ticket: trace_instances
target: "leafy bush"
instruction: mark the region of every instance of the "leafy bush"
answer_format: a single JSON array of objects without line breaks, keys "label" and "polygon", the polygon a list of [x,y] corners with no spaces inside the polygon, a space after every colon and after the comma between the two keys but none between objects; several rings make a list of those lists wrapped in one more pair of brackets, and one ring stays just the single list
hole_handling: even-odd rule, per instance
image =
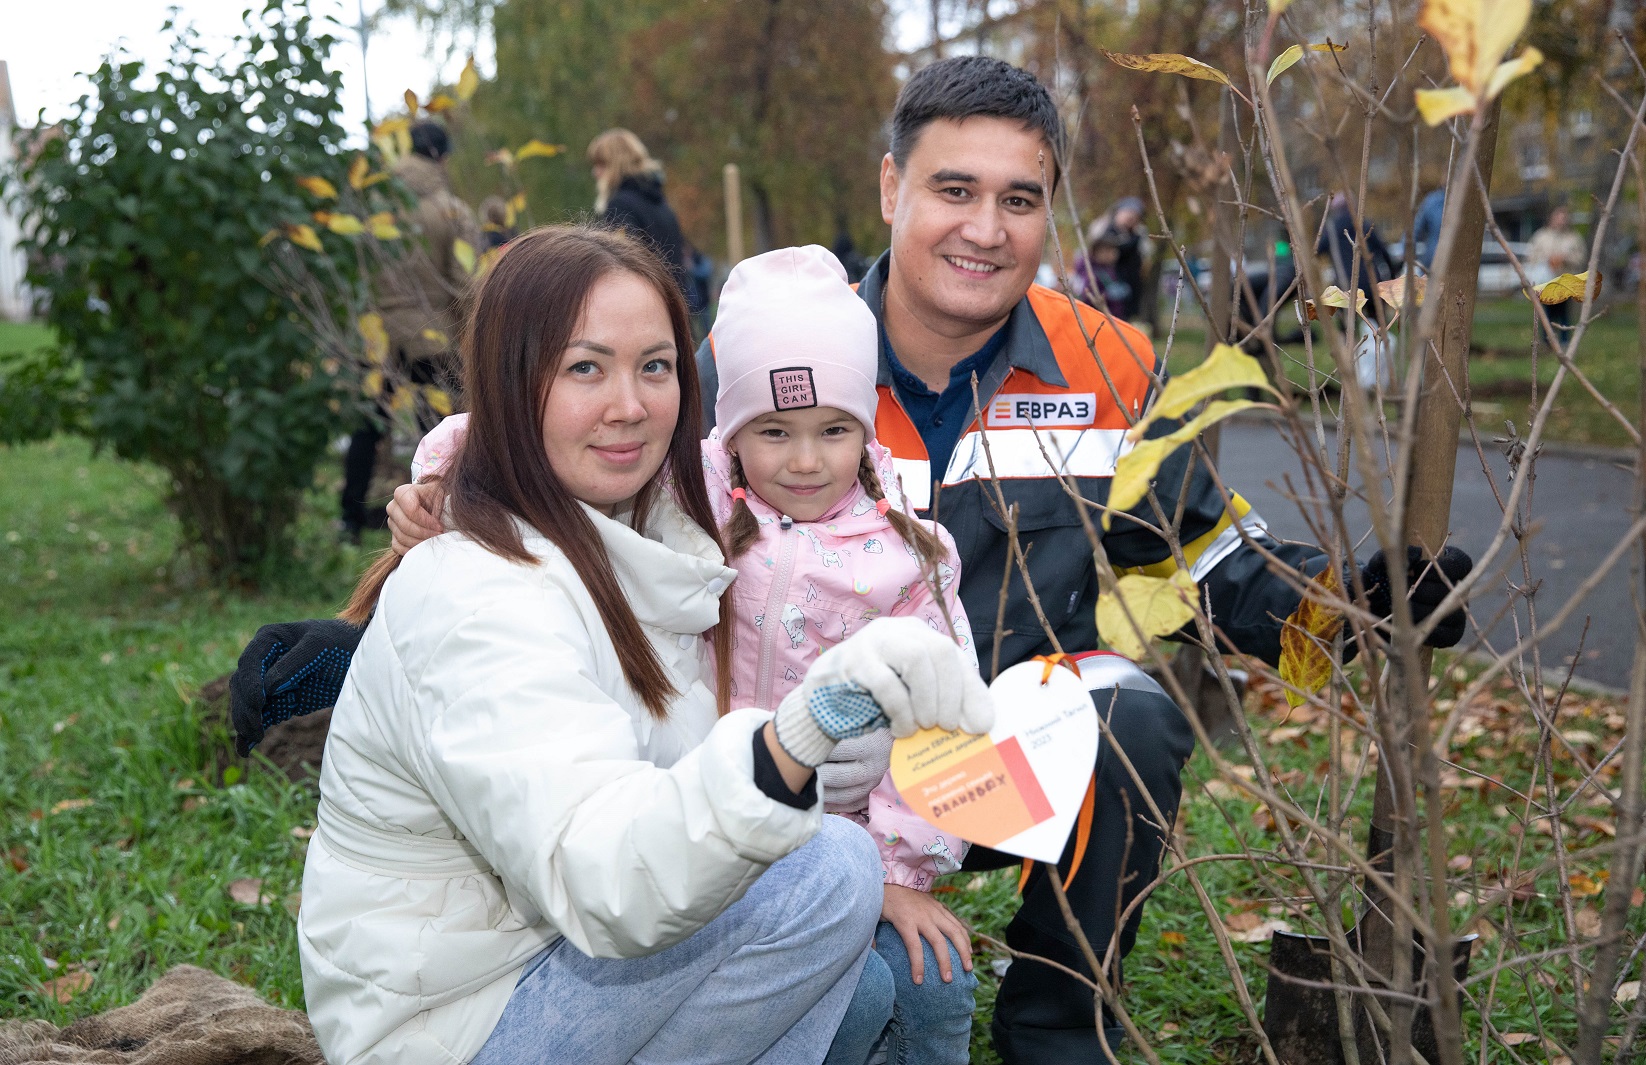
[{"label": "leafy bush", "polygon": [[[12,187],[32,221],[29,281],[50,296],[48,319],[79,372],[85,410],[68,421],[124,458],[154,461],[172,477],[168,500],[185,532],[217,574],[253,577],[282,552],[301,497],[329,440],[348,420],[336,361],[324,358],[281,289],[260,235],[310,212],[297,178],[319,176],[344,183],[339,75],[322,66],[334,38],[318,30],[303,1],[270,0],[261,13],[249,12],[238,55],[206,56],[191,30],[166,24],[175,39],[169,61],[152,66],[117,55],[103,62],[59,135],[50,137]],[[23,388],[64,383],[50,375],[73,371],[49,361],[17,378]],[[334,256],[341,292],[359,288],[353,254]]]},{"label": "leafy bush", "polygon": [[55,345],[18,350],[0,349],[0,444],[13,445],[48,438],[58,432],[79,428],[84,409],[83,383],[79,365]]}]

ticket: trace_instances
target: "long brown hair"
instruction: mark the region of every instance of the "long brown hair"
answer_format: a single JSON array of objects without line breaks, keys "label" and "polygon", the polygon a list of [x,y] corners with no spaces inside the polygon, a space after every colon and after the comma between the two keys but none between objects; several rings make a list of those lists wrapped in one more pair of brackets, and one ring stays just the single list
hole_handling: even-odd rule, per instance
[{"label": "long brown hair", "polygon": [[[925,525],[894,507],[889,507],[885,516],[895,532],[914,550],[923,573],[935,573],[939,564],[947,561],[947,551],[940,539]],[[729,562],[733,563],[753,546],[759,537],[759,522],[745,500],[734,500],[731,515],[720,531]],[[878,502],[885,498],[884,488],[871,459],[869,451],[865,446],[860,462],[858,480],[869,498]],[[732,489],[749,489],[739,457],[732,455],[730,478]]]},{"label": "long brown hair", "polygon": [[[529,565],[537,562],[521,539],[515,518],[538,530],[564,553],[595,603],[630,687],[655,718],[664,719],[676,691],[625,597],[596,528],[549,464],[542,437],[542,411],[565,351],[579,325],[589,293],[600,279],[614,273],[630,273],[649,283],[663,299],[671,320],[680,393],[679,414],[663,466],[635,499],[633,526],[640,530],[661,486],[669,480],[683,512],[719,542],[702,474],[699,386],[686,306],[670,270],[647,249],[617,232],[586,226],[555,226],[536,229],[514,240],[480,283],[464,334],[465,397],[471,410],[466,437],[445,475],[453,527],[502,558]],[[390,550],[380,557],[361,579],[342,617],[358,624],[370,616],[386,579],[400,561]],[[717,664],[717,705],[726,711],[730,661],[729,596],[721,597],[719,622],[710,633]]]}]

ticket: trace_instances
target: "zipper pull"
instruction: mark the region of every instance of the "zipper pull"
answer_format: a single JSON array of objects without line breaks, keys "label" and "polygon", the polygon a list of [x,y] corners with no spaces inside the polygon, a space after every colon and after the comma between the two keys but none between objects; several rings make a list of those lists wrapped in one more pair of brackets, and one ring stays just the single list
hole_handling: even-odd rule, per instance
[{"label": "zipper pull", "polygon": [[785,532],[791,530],[794,523],[792,518],[785,513],[780,516],[780,529]]}]

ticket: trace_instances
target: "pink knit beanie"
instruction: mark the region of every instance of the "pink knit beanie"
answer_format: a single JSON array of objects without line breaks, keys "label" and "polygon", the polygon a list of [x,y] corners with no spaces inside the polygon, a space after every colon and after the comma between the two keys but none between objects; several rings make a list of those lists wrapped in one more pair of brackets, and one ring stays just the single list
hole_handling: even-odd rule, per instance
[{"label": "pink knit beanie", "polygon": [[845,271],[833,254],[817,245],[773,251],[743,261],[733,268],[721,292],[718,314],[710,336],[719,379],[716,419],[721,439],[728,439],[754,418],[770,412],[817,407],[834,407],[848,412],[865,426],[867,438],[873,440],[877,397],[879,330],[873,314],[847,283]]}]

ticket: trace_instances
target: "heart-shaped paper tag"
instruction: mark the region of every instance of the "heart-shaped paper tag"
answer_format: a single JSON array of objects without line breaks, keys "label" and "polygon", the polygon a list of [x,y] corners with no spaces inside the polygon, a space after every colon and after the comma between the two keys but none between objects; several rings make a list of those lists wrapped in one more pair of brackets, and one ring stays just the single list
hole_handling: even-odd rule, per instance
[{"label": "heart-shaped paper tag", "polygon": [[1043,862],[1058,862],[1093,772],[1099,729],[1091,698],[1085,685],[1073,671],[1031,660],[1000,673],[990,687],[996,710],[996,724],[988,736],[928,729],[894,742],[891,758],[891,777],[906,805],[930,824],[961,839]]}]

